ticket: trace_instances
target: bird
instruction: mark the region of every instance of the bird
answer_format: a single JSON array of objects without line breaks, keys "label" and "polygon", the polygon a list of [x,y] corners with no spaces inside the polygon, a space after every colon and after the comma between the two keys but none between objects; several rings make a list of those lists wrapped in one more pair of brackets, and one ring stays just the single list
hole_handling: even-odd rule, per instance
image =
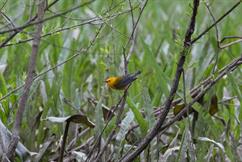
[{"label": "bird", "polygon": [[137,79],[137,76],[141,74],[141,72],[139,69],[137,72],[133,74],[129,74],[122,76],[116,76],[108,77],[105,81],[110,88],[118,90],[123,90],[127,88],[131,83]]}]

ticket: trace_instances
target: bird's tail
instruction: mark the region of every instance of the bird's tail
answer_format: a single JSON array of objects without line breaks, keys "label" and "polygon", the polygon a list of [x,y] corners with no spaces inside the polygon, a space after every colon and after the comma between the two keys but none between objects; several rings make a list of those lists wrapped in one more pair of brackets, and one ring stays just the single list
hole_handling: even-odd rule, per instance
[{"label": "bird's tail", "polygon": [[117,89],[122,89],[126,87],[130,84],[135,80],[137,79],[137,77],[141,72],[142,71],[137,71],[137,72],[133,74],[129,74],[123,77],[120,82],[115,86],[119,87],[121,87]]},{"label": "bird's tail", "polygon": [[131,75],[131,77],[137,79],[137,76],[141,74],[141,71],[139,69],[137,72]]}]

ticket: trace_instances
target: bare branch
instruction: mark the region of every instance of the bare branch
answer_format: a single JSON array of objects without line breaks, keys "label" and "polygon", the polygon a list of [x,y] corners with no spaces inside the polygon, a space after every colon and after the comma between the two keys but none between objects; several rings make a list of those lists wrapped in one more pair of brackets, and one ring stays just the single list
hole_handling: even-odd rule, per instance
[{"label": "bare branch", "polygon": [[[19,28],[21,29],[14,30],[14,31],[9,37],[5,39],[3,43],[0,44],[0,48],[4,47],[8,42],[12,39],[19,33],[24,29]],[[34,17],[30,19],[30,20],[25,23],[25,25],[27,25],[34,21],[37,17],[38,16],[34,16]],[[12,28],[15,29],[17,28]],[[10,30],[12,30],[11,28]]]},{"label": "bare branch", "polygon": [[[97,157],[96,160],[99,160],[102,156],[106,149],[106,148],[112,139],[116,132],[119,124],[121,121],[121,117],[124,110],[124,106],[126,101],[126,98],[128,94],[128,87],[125,91],[123,96],[122,98],[122,102],[121,102],[119,110],[117,116],[116,122],[116,126],[109,135],[106,142]],[[137,28],[137,26],[140,20],[142,14],[148,2],[148,0],[146,0],[144,3],[140,12],[137,20],[135,24],[133,24],[133,29],[131,34],[127,42],[126,47],[129,45],[131,40],[132,40],[132,44],[130,50],[131,51],[133,50],[134,44],[134,35]],[[123,49],[124,65],[124,72],[126,76],[128,73],[128,63],[129,61],[125,53],[126,48]],[[131,10],[132,12],[132,7]],[[133,14],[132,15],[133,17]]]},{"label": "bare branch", "polygon": [[[89,46],[87,48],[78,50],[77,53],[71,56],[62,62],[61,62],[50,68],[38,74],[38,75],[34,77],[34,81],[38,79],[38,78],[55,69],[59,67],[72,60],[83,53],[87,52],[91,47],[96,40],[98,36],[99,35],[102,28],[102,25],[98,30],[96,35],[95,35],[94,39],[91,40]],[[24,87],[24,85],[22,85],[14,89],[5,95],[0,98],[0,102],[8,97],[12,94],[16,92]]]},{"label": "bare branch", "polygon": [[216,21],[210,26],[206,29],[204,31],[191,41],[191,44],[193,44],[198,40],[210,30],[217,24],[221,21],[227,16],[237,7],[238,7],[241,2],[241,0],[240,0],[232,7],[230,8],[232,9],[230,9]]},{"label": "bare branch", "polygon": [[177,90],[179,82],[179,80],[183,70],[183,66],[185,62],[186,55],[190,49],[191,47],[191,37],[194,31],[196,18],[198,8],[199,4],[199,0],[194,0],[193,3],[193,12],[191,17],[189,26],[186,33],[184,41],[184,46],[182,51],[181,51],[174,80],[173,81],[172,87],[170,91],[170,93],[165,103],[165,106],[164,111],[160,116],[154,127],[151,130],[144,138],[139,144],[135,150],[130,153],[126,156],[121,159],[120,161],[125,162],[133,161],[149,144],[153,139],[159,132],[159,130],[163,124],[167,115],[169,111],[173,100]]},{"label": "bare branch", "polygon": [[129,39],[126,45],[126,48],[128,44],[129,46],[130,41],[133,39],[135,31],[140,20],[142,14],[148,2],[148,0],[146,0],[144,3],[144,4],[141,9],[140,13],[136,22],[133,27],[133,29]]},{"label": "bare branch", "polygon": [[[24,92],[19,101],[19,105],[16,116],[13,129],[13,137],[9,145],[10,145],[9,149],[7,153],[8,158],[11,159],[13,155],[15,148],[16,150],[17,143],[16,141],[19,134],[20,129],[24,111],[28,97],[30,88],[32,84],[34,76],[34,73],[36,62],[38,51],[40,40],[41,33],[42,29],[42,23],[39,23],[36,27],[36,31],[35,36],[33,42],[32,48],[32,52],[29,60],[28,73],[25,83],[24,88]],[[40,0],[40,2],[38,5],[38,14],[37,20],[40,21],[43,19],[45,10],[45,2],[47,1]]]},{"label": "bare branch", "polygon": [[14,31],[18,30],[22,30],[33,25],[34,25],[48,21],[61,16],[69,13],[80,8],[92,3],[93,1],[94,3],[94,0],[90,0],[90,1],[83,3],[72,8],[68,10],[57,14],[46,18],[44,19],[33,22],[23,25],[22,26],[7,30],[3,31],[0,31],[0,34],[8,33]]},{"label": "bare branch", "polygon": [[209,77],[209,81],[210,80],[205,86],[201,87],[200,88],[200,92],[194,97],[192,101],[185,106],[175,117],[161,128],[160,127],[160,131],[162,131],[169,127],[170,126],[174,123],[182,118],[185,114],[186,113],[191,109],[192,109],[192,105],[196,102],[205,94],[221,79],[226,75],[228,74],[237,68],[242,64],[242,54],[240,57],[234,60],[229,64],[226,66],[221,70],[220,70],[219,74],[216,78],[212,79],[212,77]]},{"label": "bare branch", "polygon": [[128,94],[128,90],[129,86],[124,92],[124,94],[122,98],[121,97],[121,101],[120,106],[118,110],[119,110],[117,115],[116,124],[115,128],[110,132],[106,142],[97,156],[95,160],[96,161],[98,162],[102,156],[104,152],[105,152],[108,145],[111,141],[116,132],[118,127],[119,127],[119,123],[120,123],[122,118],[121,117],[123,113],[126,100]]},{"label": "bare branch", "polygon": [[[42,30],[42,23],[41,23],[36,26],[36,31],[32,46],[32,52],[29,61],[28,72],[24,87],[24,92],[19,101],[19,106],[14,126],[14,132],[16,132],[16,134],[19,134],[19,131],[22,119],[23,114],[28,96],[30,87],[31,87],[34,77],[36,62],[40,40],[40,38]],[[38,6],[38,16],[37,20],[40,21],[43,19],[44,15],[45,4],[44,2],[46,1],[42,1]]]},{"label": "bare branch", "polygon": [[[41,35],[41,38],[49,36],[54,36],[52,35],[57,34],[64,31],[74,29],[84,25],[91,24],[95,24],[93,23],[98,22],[102,20],[102,19],[106,19],[106,22],[110,21],[117,17],[122,15],[125,14],[129,13],[132,10],[126,10],[118,13],[116,13],[112,15],[108,15],[102,18],[98,17],[99,16],[87,19],[80,23],[79,24],[66,27],[58,29],[54,31]],[[30,39],[20,40],[18,42],[14,43],[7,43],[9,44],[4,43],[3,45],[3,42],[0,46],[1,48],[20,44],[25,43],[26,43],[33,40],[33,38],[28,38]],[[103,22],[99,23],[101,24],[105,23]],[[132,8],[135,9],[137,8]]]}]

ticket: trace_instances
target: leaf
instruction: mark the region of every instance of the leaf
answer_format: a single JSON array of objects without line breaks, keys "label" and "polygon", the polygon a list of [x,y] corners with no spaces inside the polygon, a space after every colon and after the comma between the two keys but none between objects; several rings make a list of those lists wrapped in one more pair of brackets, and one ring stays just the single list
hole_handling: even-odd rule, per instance
[{"label": "leaf", "polygon": [[0,73],[0,94],[4,94],[3,95],[7,93],[7,91],[6,82],[2,73]]},{"label": "leaf", "polygon": [[218,100],[216,95],[213,95],[211,99],[209,110],[209,114],[212,115],[216,114],[218,111]]},{"label": "leaf", "polygon": [[86,115],[80,114],[75,114],[77,115],[73,115],[68,118],[67,121],[68,122],[81,123],[86,125],[91,128],[94,128],[95,126],[95,124],[90,121]]},{"label": "leaf", "polygon": [[39,151],[39,153],[34,156],[34,160],[35,162],[39,162],[44,156],[45,154],[48,150],[48,148],[49,150],[51,146],[55,141],[55,137],[53,134],[47,141],[43,143]]},{"label": "leaf", "polygon": [[79,123],[87,125],[89,127],[94,128],[95,126],[95,124],[94,124],[87,118],[88,117],[82,114],[75,114],[75,115],[64,117],[48,117],[45,119],[55,123],[59,123],[70,122]]},{"label": "leaf", "polygon": [[7,64],[0,64],[0,73],[3,73],[5,70],[7,66]]},{"label": "leaf", "polygon": [[220,148],[224,153],[225,151],[223,144],[220,143],[206,137],[198,137],[198,140],[208,142],[210,142],[214,144]]},{"label": "leaf", "polygon": [[[185,107],[185,104],[183,103],[179,104],[178,104],[174,106],[173,111],[174,116],[175,116],[181,112]],[[197,112],[193,107],[189,109],[189,114],[194,113],[192,112]],[[187,117],[187,113],[186,112],[183,116],[183,118]]]},{"label": "leaf", "polygon": [[148,88],[144,88],[143,94],[142,96],[144,103],[144,109],[145,117],[148,123],[149,123],[149,127],[152,127],[155,122],[155,118],[153,114],[153,108],[151,104],[151,100],[148,90]]},{"label": "leaf", "polygon": [[[11,138],[12,134],[4,124],[0,118],[0,132],[2,145],[1,147],[3,148],[0,148],[6,150],[8,145],[11,143]],[[19,157],[24,159],[36,154],[35,152],[31,152],[20,142],[18,142],[16,149],[16,151],[15,151]]]},{"label": "leaf", "polygon": [[175,147],[170,148],[166,150],[166,152],[162,155],[161,156],[160,161],[168,161],[168,158],[171,156],[175,157],[173,156],[175,156],[174,152],[179,150],[181,148],[179,146],[175,146]]},{"label": "leaf", "polygon": [[[108,107],[106,105],[102,104],[101,107],[102,105],[102,109],[104,120],[106,121],[114,116],[115,112],[112,111],[114,110],[112,110]],[[94,99],[89,97],[88,100],[88,102],[94,105],[95,106],[97,106],[98,103],[99,102]]]},{"label": "leaf", "polygon": [[135,118],[139,125],[141,129],[142,134],[145,135],[147,133],[149,126],[148,128],[148,123],[139,111],[136,105],[132,102],[130,98],[127,98],[127,103],[130,108],[134,114]]},{"label": "leaf", "polygon": [[54,123],[62,123],[66,122],[66,121],[69,117],[70,116],[66,117],[57,117],[49,116],[51,117],[47,117],[46,120],[48,120]]},{"label": "leaf", "polygon": [[178,104],[174,106],[173,111],[174,116],[176,116],[185,106],[185,105],[183,102],[182,104]]},{"label": "leaf", "polygon": [[46,104],[48,100],[48,96],[46,90],[47,90],[46,87],[45,82],[42,80],[40,80],[40,93],[44,104]]},{"label": "leaf", "polygon": [[72,155],[73,153],[76,157],[76,160],[79,161],[86,161],[87,157],[87,155],[85,153],[77,151],[72,151]]},{"label": "leaf", "polygon": [[102,113],[102,99],[100,99],[97,104],[95,108],[95,121],[96,125],[95,129],[96,135],[99,135],[101,133],[104,126],[102,118],[103,118]]},{"label": "leaf", "polygon": [[117,142],[118,141],[122,141],[120,140],[124,139],[125,136],[129,129],[130,125],[132,122],[134,118],[134,114],[130,111],[129,111],[126,116],[122,121],[120,125],[120,129],[116,137]]}]

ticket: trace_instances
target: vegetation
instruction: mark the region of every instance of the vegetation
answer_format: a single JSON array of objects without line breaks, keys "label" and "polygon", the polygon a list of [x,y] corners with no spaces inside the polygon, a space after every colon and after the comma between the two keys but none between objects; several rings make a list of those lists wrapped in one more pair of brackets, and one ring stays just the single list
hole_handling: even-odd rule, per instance
[{"label": "vegetation", "polygon": [[[0,148],[1,161],[10,159],[16,161],[131,161],[242,161],[241,149],[242,129],[242,87],[241,20],[241,0],[200,0],[164,0],[160,1],[136,0],[115,0],[66,1],[62,0],[36,1],[27,0],[21,1],[0,0],[0,96],[1,116],[0,132]],[[108,76],[120,76],[130,73],[134,73],[139,70],[143,73],[125,90],[115,90],[108,88],[104,81]]]}]

